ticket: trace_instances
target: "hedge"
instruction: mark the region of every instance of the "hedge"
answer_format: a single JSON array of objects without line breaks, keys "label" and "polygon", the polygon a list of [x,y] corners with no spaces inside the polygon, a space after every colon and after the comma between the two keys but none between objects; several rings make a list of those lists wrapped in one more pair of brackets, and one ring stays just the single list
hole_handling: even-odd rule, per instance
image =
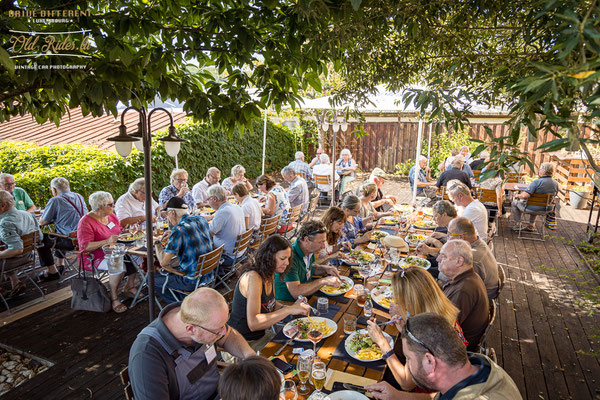
[{"label": "hedge", "polygon": [[[127,158],[123,158],[113,151],[100,150],[96,147],[77,144],[54,145],[41,147],[33,143],[4,141],[0,143],[0,171],[14,174],[17,186],[24,188],[37,206],[43,207],[51,196],[49,185],[52,178],[62,176],[70,181],[72,191],[80,193],[87,199],[90,194],[99,190],[109,191],[115,199],[125,192],[132,181],[143,176],[143,154],[134,149]],[[256,178],[261,172],[263,126],[258,120],[254,125],[252,131],[246,131],[243,136],[237,135],[230,137],[221,132],[212,130],[209,125],[190,122],[181,124],[176,127],[177,135],[190,141],[182,144],[178,159],[180,168],[185,168],[189,174],[189,184],[193,185],[204,177],[209,166],[217,166],[222,172],[222,179],[230,175],[231,167],[237,164],[243,165],[249,178]],[[287,128],[269,123],[267,129],[267,148],[265,168],[267,172],[278,171],[294,159],[294,137]],[[167,132],[157,132],[153,141],[152,160],[153,192],[156,197],[162,188],[168,184],[170,173],[175,165],[174,159],[167,155],[162,142],[157,139]]]}]

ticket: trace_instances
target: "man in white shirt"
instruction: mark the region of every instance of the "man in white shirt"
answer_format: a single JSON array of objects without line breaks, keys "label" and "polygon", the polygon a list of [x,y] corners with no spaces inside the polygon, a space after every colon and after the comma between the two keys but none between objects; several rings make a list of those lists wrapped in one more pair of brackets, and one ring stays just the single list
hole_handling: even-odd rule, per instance
[{"label": "man in white shirt", "polygon": [[219,169],[215,167],[210,167],[207,171],[205,178],[199,182],[194,185],[192,189],[192,195],[194,199],[196,207],[206,205],[208,196],[208,188],[213,185],[218,184],[220,181],[221,173]]},{"label": "man in white shirt", "polygon": [[474,200],[468,187],[462,183],[456,180],[457,181],[449,181],[447,187],[450,199],[459,207],[462,207],[462,213],[459,208],[458,216],[469,219],[476,228],[478,236],[487,244],[488,232],[488,215],[487,210],[483,204],[478,200]]},{"label": "man in white shirt", "polygon": [[[319,158],[322,153],[324,153],[324,150],[320,147],[318,147],[316,151],[316,155],[311,161],[309,164],[309,167],[314,169],[315,166],[320,164],[320,160]],[[314,171],[313,172],[314,174]]]},{"label": "man in white shirt", "polygon": [[[315,166],[313,169],[313,177],[316,175],[320,175],[327,176],[331,177],[333,172],[333,167],[331,163],[330,164],[330,159],[328,155],[323,153],[319,156],[320,164]],[[324,184],[317,184],[319,191],[324,192],[331,192],[331,186]],[[335,175],[335,179],[336,185],[339,181],[340,178],[336,171]]]},{"label": "man in white shirt", "polygon": [[[209,225],[210,232],[213,236],[213,241],[215,248],[224,244],[224,249],[221,258],[221,265],[228,266],[232,265],[236,255],[233,253],[238,235],[246,232],[245,219],[243,211],[239,206],[227,201],[227,190],[218,184],[211,186],[208,190],[208,203],[216,212]],[[242,255],[238,253],[238,257]]]},{"label": "man in white shirt", "polygon": [[[145,185],[144,178],[139,178],[129,185],[128,192],[119,197],[115,204],[115,213],[117,216],[122,227],[134,224],[140,224],[140,229],[145,229],[145,223],[146,219],[145,214]],[[152,205],[153,223],[156,219],[157,213],[161,208],[157,202],[152,199]]]}]

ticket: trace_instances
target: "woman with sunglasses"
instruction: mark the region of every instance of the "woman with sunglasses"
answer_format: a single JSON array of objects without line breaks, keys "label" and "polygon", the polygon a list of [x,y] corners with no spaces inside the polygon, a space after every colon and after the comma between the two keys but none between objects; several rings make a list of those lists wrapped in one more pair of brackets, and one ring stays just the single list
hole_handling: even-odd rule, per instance
[{"label": "woman with sunglasses", "polygon": [[[85,270],[90,272],[94,268],[100,270],[107,270],[108,266],[102,246],[115,244],[122,228],[117,217],[114,213],[114,201],[110,192],[98,191],[90,194],[89,201],[91,211],[82,217],[78,224],[77,235],[79,249]],[[110,295],[113,310],[118,313],[126,312],[127,308],[119,299],[118,294],[118,287],[125,273],[128,277],[123,290],[123,296],[133,298],[137,292],[135,285],[137,268],[128,259],[125,263],[127,272],[109,276]],[[83,252],[90,253],[93,257],[92,263]]]},{"label": "woman with sunglasses", "polygon": [[[429,312],[441,315],[451,323],[462,340],[467,344],[461,329],[457,321],[459,311],[443,293],[431,275],[425,269],[418,267],[409,267],[396,272],[392,279],[392,296],[393,300],[390,307],[390,315],[394,318],[398,318],[396,325],[401,332],[405,320],[410,316]],[[406,361],[402,349],[402,342],[400,337],[396,338],[393,350],[383,335],[381,328],[371,319],[368,323],[368,332],[373,341],[382,349],[388,367],[383,379],[398,389],[406,391],[413,391],[416,387],[406,366]]]},{"label": "woman with sunglasses", "polygon": [[265,329],[269,328],[289,315],[308,315],[310,308],[307,304],[299,300],[294,305],[284,306],[275,299],[274,284],[275,273],[284,274],[289,266],[292,253],[291,245],[288,240],[276,234],[267,238],[258,249],[252,264],[246,266],[244,271],[237,283],[235,288],[232,306],[232,310],[228,324],[239,332],[249,343],[254,350],[259,350],[273,337],[265,334]]}]

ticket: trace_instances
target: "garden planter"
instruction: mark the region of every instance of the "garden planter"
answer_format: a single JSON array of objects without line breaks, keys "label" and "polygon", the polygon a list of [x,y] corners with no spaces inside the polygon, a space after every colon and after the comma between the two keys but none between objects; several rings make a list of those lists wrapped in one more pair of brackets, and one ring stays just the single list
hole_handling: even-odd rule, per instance
[{"label": "garden planter", "polygon": [[569,202],[571,207],[575,209],[583,209],[587,205],[587,201],[589,196],[589,192],[583,192],[571,190],[569,190]]}]

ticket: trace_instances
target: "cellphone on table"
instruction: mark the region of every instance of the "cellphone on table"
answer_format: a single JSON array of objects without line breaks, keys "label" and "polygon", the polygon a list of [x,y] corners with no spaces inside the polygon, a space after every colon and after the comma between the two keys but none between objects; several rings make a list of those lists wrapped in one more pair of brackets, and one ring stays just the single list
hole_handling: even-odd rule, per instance
[{"label": "cellphone on table", "polygon": [[286,374],[292,371],[294,367],[294,365],[286,362],[278,358],[273,358],[271,361],[278,370],[284,374]]}]

